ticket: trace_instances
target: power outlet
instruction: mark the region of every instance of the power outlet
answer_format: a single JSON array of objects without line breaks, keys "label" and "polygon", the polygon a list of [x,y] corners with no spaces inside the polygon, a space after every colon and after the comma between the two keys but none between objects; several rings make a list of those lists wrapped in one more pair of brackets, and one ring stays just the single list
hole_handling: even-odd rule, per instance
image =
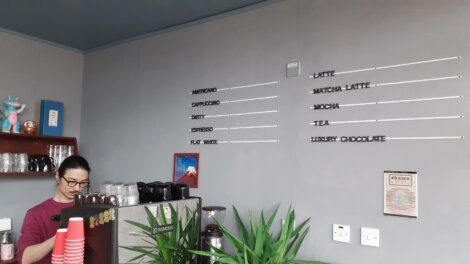
[{"label": "power outlet", "polygon": [[0,219],[0,231],[10,231],[12,229],[11,218],[4,218]]},{"label": "power outlet", "polygon": [[149,206],[148,208],[150,212],[151,212],[154,217],[158,218],[158,207],[156,206]]},{"label": "power outlet", "polygon": [[171,219],[171,208],[168,206],[164,206],[163,208],[166,220],[167,219]]},{"label": "power outlet", "polygon": [[364,245],[378,247],[380,246],[380,233],[379,229],[367,228],[361,227],[361,245]]},{"label": "power outlet", "polygon": [[346,243],[350,243],[350,227],[349,225],[345,225],[333,224],[333,240],[336,241]]}]

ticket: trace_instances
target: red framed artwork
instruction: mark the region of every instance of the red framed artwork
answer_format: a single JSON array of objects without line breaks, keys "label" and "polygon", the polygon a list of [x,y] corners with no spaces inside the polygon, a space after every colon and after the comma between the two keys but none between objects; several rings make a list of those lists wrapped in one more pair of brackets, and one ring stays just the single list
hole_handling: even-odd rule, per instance
[{"label": "red framed artwork", "polygon": [[199,164],[199,153],[174,153],[174,159],[173,182],[176,183],[187,183],[190,188],[198,188]]}]

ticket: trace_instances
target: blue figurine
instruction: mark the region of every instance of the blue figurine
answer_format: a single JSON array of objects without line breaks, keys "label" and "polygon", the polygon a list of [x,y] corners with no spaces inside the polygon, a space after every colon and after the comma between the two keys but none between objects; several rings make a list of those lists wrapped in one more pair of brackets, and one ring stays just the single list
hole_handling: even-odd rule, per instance
[{"label": "blue figurine", "polygon": [[24,110],[25,106],[25,105],[20,103],[18,98],[9,98],[3,102],[5,106],[5,110],[2,111],[2,117],[6,118],[3,120],[2,127],[2,132],[9,133],[11,132],[16,133],[20,133],[20,123],[18,118],[18,114],[22,112]]}]

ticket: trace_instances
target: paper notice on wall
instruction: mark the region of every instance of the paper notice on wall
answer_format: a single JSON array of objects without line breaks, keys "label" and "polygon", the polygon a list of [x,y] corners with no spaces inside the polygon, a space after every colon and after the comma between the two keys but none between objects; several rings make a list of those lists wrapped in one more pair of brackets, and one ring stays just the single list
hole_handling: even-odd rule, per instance
[{"label": "paper notice on wall", "polygon": [[417,181],[417,172],[391,171],[384,171],[384,214],[412,217],[418,217],[418,204]]},{"label": "paper notice on wall", "polygon": [[56,110],[49,110],[49,116],[48,125],[53,127],[57,127],[58,125],[58,120],[59,112]]}]

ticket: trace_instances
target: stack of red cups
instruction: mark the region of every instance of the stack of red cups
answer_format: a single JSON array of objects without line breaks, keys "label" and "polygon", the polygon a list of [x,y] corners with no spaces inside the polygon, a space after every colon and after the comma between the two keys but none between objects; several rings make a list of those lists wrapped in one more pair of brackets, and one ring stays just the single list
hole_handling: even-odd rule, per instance
[{"label": "stack of red cups", "polygon": [[84,249],[85,245],[84,228],[84,219],[81,217],[74,217],[69,219],[68,226],[68,230],[66,234],[65,241],[64,260],[64,264],[83,264],[84,260]]},{"label": "stack of red cups", "polygon": [[67,229],[58,229],[56,233],[56,237],[52,253],[52,259],[51,263],[54,264],[64,264],[64,258],[65,240]]}]

